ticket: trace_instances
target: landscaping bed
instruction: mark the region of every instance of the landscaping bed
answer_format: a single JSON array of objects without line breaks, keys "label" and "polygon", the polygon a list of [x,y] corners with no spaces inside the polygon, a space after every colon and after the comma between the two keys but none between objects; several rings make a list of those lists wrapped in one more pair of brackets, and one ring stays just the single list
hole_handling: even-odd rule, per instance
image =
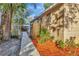
[{"label": "landscaping bed", "polygon": [[58,47],[56,43],[50,40],[48,40],[44,43],[43,44],[39,43],[34,39],[35,40],[32,40],[38,51],[39,51],[40,55],[47,56],[79,56],[79,48],[75,47],[75,48],[70,47],[66,47],[62,48]]},{"label": "landscaping bed", "polygon": [[75,38],[72,38],[72,37],[64,42],[63,39],[61,41],[60,39],[56,41],[55,42],[54,37],[51,38],[48,34],[47,30],[41,30],[43,31],[39,33],[41,34],[32,40],[32,41],[36,47],[39,52],[41,56],[79,56],[79,44],[75,44],[75,41],[74,43]]}]

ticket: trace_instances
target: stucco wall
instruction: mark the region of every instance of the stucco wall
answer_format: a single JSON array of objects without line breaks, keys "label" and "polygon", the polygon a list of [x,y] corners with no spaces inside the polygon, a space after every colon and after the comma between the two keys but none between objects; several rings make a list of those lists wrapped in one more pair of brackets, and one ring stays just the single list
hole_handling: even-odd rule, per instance
[{"label": "stucco wall", "polygon": [[65,22],[64,23],[65,27],[64,25],[64,39],[70,39],[70,37],[75,37],[76,40],[76,38],[79,39],[79,4],[64,4],[65,12],[64,11],[65,17],[64,15],[65,19],[64,17]]},{"label": "stucco wall", "polygon": [[[41,28],[47,28],[50,33],[51,36],[54,36],[54,39],[57,39],[55,40],[60,39],[65,39],[63,40],[70,39],[72,37],[75,39],[77,39],[75,40],[79,42],[79,4],[73,4],[75,3],[71,4],[64,4],[60,7],[58,8],[60,9],[56,9],[56,11],[54,7],[55,12],[53,12],[53,8],[52,6],[52,11],[51,13],[49,8],[49,11],[45,11],[49,13],[47,14],[42,15],[41,19],[39,16],[40,19],[38,20],[37,18],[36,20],[36,21],[33,22],[33,24],[38,23],[37,21],[36,23],[37,20],[40,21],[42,22],[40,22]],[[31,28],[36,30],[31,31],[34,33],[38,33],[33,31],[37,31],[39,29],[35,28],[39,26],[35,26]]]}]

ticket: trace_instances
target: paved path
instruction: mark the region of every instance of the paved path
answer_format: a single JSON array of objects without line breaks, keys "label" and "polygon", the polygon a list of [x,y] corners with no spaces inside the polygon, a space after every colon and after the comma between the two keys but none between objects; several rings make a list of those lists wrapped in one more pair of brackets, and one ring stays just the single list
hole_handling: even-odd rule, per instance
[{"label": "paved path", "polygon": [[28,32],[22,32],[22,36],[21,34],[22,38],[20,39],[13,39],[6,41],[1,44],[0,45],[0,56],[19,56],[17,55],[24,56],[38,56],[39,54],[32,42],[27,33]]},{"label": "paved path", "polygon": [[21,37],[22,35],[21,43],[21,47],[20,54],[18,55],[23,56],[35,56],[39,55],[39,54],[32,42],[27,33],[28,32],[22,32],[22,33]]},{"label": "paved path", "polygon": [[16,39],[13,39],[9,40],[5,42],[4,41],[1,45],[0,43],[0,56],[15,56],[19,55],[20,44],[20,40]]}]

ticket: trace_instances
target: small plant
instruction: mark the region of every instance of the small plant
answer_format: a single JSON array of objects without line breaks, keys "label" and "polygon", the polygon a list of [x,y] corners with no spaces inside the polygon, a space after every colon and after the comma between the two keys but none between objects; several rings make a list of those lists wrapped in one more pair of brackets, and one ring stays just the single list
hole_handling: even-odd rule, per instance
[{"label": "small plant", "polygon": [[76,47],[76,45],[74,41],[76,39],[71,38],[69,39],[67,39],[66,42],[65,42],[67,47]]},{"label": "small plant", "polygon": [[79,48],[79,43],[75,45],[77,46],[75,47]]},{"label": "small plant", "polygon": [[64,48],[65,45],[63,40],[58,40],[56,41],[57,45],[61,48]]},{"label": "small plant", "polygon": [[43,27],[39,33],[39,35],[41,39],[37,41],[40,43],[44,43],[46,40],[50,39],[50,34],[47,29],[44,28]]},{"label": "small plant", "polygon": [[54,38],[54,36],[49,37],[53,40]]}]

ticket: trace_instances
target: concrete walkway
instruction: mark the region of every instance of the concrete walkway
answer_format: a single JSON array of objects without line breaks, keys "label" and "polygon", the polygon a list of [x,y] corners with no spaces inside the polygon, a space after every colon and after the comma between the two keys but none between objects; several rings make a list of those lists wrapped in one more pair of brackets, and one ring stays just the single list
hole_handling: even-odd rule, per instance
[{"label": "concrete walkway", "polygon": [[27,33],[28,32],[22,32],[21,37],[21,39],[13,39],[6,41],[1,44],[0,45],[0,56],[39,56],[39,54],[37,50],[33,44]]},{"label": "concrete walkway", "polygon": [[39,56],[39,54],[37,50],[33,44],[27,33],[28,32],[22,32],[21,35],[22,36],[21,41],[21,45],[20,54],[18,55],[23,56]]},{"label": "concrete walkway", "polygon": [[4,41],[1,45],[0,43],[0,56],[18,56],[20,47],[20,40],[16,39],[12,39],[10,40],[9,40],[5,42]]}]

